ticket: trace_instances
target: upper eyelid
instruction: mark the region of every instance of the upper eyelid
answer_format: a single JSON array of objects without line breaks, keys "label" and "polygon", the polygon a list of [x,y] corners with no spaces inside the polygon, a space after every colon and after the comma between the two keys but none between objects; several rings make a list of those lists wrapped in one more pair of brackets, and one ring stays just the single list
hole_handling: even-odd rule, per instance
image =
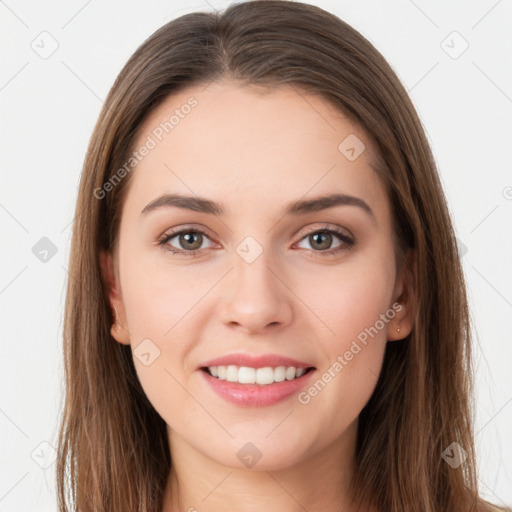
[{"label": "upper eyelid", "polygon": [[[302,238],[316,232],[327,231],[331,230],[334,231],[339,231],[343,232],[344,235],[352,239],[354,238],[351,232],[351,231],[346,228],[338,226],[331,225],[324,223],[322,226],[309,229],[309,227],[307,231]],[[297,235],[300,230],[296,232]]]}]

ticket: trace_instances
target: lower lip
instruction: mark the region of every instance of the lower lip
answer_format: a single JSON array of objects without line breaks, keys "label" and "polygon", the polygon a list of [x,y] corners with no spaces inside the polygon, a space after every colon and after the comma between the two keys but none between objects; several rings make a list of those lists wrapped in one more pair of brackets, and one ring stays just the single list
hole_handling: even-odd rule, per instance
[{"label": "lower lip", "polygon": [[239,406],[252,407],[260,407],[273,405],[283,400],[300,391],[309,381],[315,370],[313,368],[300,377],[293,379],[262,386],[255,384],[242,384],[219,379],[212,376],[205,370],[200,370],[207,382],[218,395],[226,400]]}]

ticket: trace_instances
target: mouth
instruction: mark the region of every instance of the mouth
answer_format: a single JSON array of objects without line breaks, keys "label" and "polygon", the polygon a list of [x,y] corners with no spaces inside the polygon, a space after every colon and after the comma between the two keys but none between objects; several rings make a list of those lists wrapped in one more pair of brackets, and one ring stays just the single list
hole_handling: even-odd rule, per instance
[{"label": "mouth", "polygon": [[317,373],[315,367],[307,366],[260,366],[256,367],[248,366],[238,366],[231,364],[229,365],[215,365],[201,366],[199,369],[207,385],[220,397],[224,400],[240,407],[266,407],[274,405],[291,398],[309,385]]},{"label": "mouth", "polygon": [[266,386],[281,382],[298,380],[315,369],[315,367],[305,367],[283,366],[271,367],[271,366],[255,368],[247,366],[225,365],[212,366],[202,367],[199,369],[216,379],[239,384]]}]

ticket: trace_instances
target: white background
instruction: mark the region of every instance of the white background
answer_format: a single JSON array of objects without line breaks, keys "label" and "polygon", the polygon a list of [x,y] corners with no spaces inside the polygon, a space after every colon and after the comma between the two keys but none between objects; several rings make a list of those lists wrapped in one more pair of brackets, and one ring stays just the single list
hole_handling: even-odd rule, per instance
[{"label": "white background", "polygon": [[[165,23],[184,13],[225,8],[229,2],[203,1],[102,2],[98,0],[47,2],[0,0],[1,65],[0,69],[1,153],[0,221],[2,240],[0,275],[1,348],[0,367],[0,512],[56,511],[52,446],[56,446],[57,420],[63,393],[61,335],[71,229],[78,180],[87,144],[104,98],[125,61],[143,40]],[[476,348],[476,433],[482,493],[499,504],[512,504],[512,387],[511,382],[512,334],[512,174],[510,161],[512,105],[512,2],[508,0],[456,1],[396,0],[383,2],[348,0],[311,2],[341,17],[368,38],[391,64],[410,93],[431,142],[461,244],[474,322],[478,337]],[[56,255],[43,264],[31,250],[42,237],[48,237],[57,247]],[[46,60],[40,57],[30,45],[51,48],[53,37],[59,46]],[[470,45],[458,58],[452,58],[465,44],[455,31]]]}]

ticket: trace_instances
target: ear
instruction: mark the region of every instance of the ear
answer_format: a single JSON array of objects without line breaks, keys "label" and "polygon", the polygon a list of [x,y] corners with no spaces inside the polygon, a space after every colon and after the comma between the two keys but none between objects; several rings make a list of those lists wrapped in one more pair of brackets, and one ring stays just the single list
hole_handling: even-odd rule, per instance
[{"label": "ear", "polygon": [[402,340],[410,334],[414,326],[415,312],[416,305],[415,300],[416,272],[416,252],[412,249],[408,249],[398,273],[391,307],[396,313],[393,319],[389,322],[388,335],[388,341]]},{"label": "ear", "polygon": [[130,337],[127,328],[126,315],[118,277],[114,267],[113,254],[107,251],[101,251],[100,256],[100,262],[103,280],[107,289],[108,297],[114,322],[111,327],[111,336],[120,343],[130,345]]}]

